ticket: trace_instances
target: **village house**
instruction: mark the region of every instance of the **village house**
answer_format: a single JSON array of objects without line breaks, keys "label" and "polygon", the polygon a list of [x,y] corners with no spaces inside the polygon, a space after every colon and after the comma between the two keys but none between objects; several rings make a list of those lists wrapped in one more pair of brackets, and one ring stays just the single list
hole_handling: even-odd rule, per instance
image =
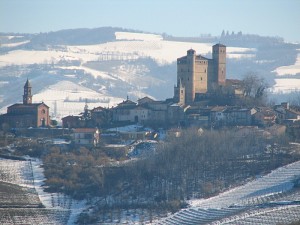
[{"label": "village house", "polygon": [[91,110],[91,119],[93,122],[93,126],[101,127],[105,127],[109,126],[112,122],[112,111],[108,108],[104,108],[100,106]]},{"label": "village house", "polygon": [[127,122],[144,123],[149,120],[149,110],[146,108],[142,106],[138,105],[134,102],[128,99],[127,100],[122,102],[123,103],[119,103],[116,107],[112,108],[113,120],[115,122]]},{"label": "village house", "polygon": [[272,109],[268,107],[255,107],[256,112],[252,115],[253,120],[253,124],[256,125],[265,127],[272,126],[276,121],[276,115],[273,109]]},{"label": "village house", "polygon": [[247,108],[243,108],[231,106],[216,106],[218,107],[213,107],[211,110],[211,125],[214,126],[248,126],[252,125],[252,115],[253,111],[251,109]]},{"label": "village house", "polygon": [[226,106],[216,106],[211,109],[210,120],[212,126],[223,126],[225,123],[225,115],[224,113],[227,108]]},{"label": "village house", "polygon": [[63,128],[75,128],[79,127],[80,116],[76,116],[70,115],[69,116],[63,117],[62,120],[62,124]]},{"label": "village house", "polygon": [[242,96],[243,94],[243,85],[241,80],[235,79],[226,79],[226,87],[229,93],[231,93],[233,95],[238,96]]},{"label": "village house", "polygon": [[73,131],[72,135],[71,135],[76,146],[77,145],[81,145],[90,147],[98,145],[100,141],[100,133],[98,129],[96,128],[74,128]]},{"label": "village house", "polygon": [[279,123],[288,124],[294,123],[296,121],[300,120],[300,112],[295,109],[291,107],[290,106],[288,102],[283,102],[285,103],[281,103],[281,105],[277,105],[274,107],[274,111],[276,115],[277,119]]},{"label": "village house", "polygon": [[247,108],[231,107],[229,107],[223,112],[225,116],[225,122],[224,120],[225,125],[232,126],[237,126],[235,125],[242,126],[249,126],[252,124],[251,109]]},{"label": "village house", "polygon": [[124,101],[116,106],[117,107],[112,108],[113,116],[113,122],[131,122],[144,124],[161,125],[166,125],[177,124],[184,119],[184,112],[181,106],[170,101],[156,101],[148,97],[144,97],[146,98],[139,99],[137,103],[133,102],[129,100]]},{"label": "village house", "polygon": [[188,106],[185,110],[185,116],[187,124],[187,125],[192,126],[202,126],[206,127],[210,125],[210,119],[211,111],[212,107],[206,107],[192,106]]},{"label": "village house", "polygon": [[169,105],[167,113],[167,121],[169,125],[176,125],[180,126],[184,124],[185,124],[185,115],[184,111],[186,107],[185,108],[182,106],[176,103]]}]

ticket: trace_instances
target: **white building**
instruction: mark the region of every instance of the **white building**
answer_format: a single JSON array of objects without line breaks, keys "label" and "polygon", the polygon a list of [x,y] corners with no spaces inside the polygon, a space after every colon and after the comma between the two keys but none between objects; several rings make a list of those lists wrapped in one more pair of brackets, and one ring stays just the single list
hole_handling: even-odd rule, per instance
[{"label": "white building", "polygon": [[98,129],[96,128],[75,128],[77,129],[73,129],[73,134],[72,134],[74,142],[77,145],[93,146],[97,146],[99,144],[100,138],[100,133]]}]

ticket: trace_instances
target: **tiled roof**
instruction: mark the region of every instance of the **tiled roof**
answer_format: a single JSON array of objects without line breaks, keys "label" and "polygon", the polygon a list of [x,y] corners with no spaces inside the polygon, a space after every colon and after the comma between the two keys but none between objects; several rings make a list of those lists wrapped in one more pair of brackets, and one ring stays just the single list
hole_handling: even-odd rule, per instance
[{"label": "tiled roof", "polygon": [[15,108],[36,108],[40,106],[40,105],[44,105],[49,108],[46,104],[42,102],[43,103],[35,103],[29,104],[17,103],[10,106],[8,108],[14,107]]},{"label": "tiled roof", "polygon": [[97,131],[97,129],[95,128],[76,128],[72,130],[75,132],[73,133],[93,133]]}]

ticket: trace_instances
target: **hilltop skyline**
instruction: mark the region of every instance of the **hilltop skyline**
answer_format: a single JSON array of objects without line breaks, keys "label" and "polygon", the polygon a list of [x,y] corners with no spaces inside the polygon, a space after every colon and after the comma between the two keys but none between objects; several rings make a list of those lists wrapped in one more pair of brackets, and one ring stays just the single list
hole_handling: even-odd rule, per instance
[{"label": "hilltop skyline", "polygon": [[40,1],[36,0],[21,1],[17,0],[0,0],[0,32],[29,33],[34,33],[55,31],[64,29],[85,28],[91,28],[107,26],[118,27],[133,29],[149,32],[164,33],[175,36],[198,36],[202,34],[220,35],[223,30],[235,33],[241,31],[246,34],[256,34],[266,36],[279,36],[290,42],[300,42],[300,31],[296,29],[297,21],[300,21],[300,14],[297,12],[300,7],[300,1],[295,0],[287,1],[282,0],[270,1],[269,0],[259,1],[260,0],[238,2],[233,0],[225,1],[218,0],[210,1],[196,1],[192,0],[186,1],[173,0],[159,1],[147,1],[129,0],[125,1],[115,0],[94,1],[68,0],[63,1],[53,0]]}]

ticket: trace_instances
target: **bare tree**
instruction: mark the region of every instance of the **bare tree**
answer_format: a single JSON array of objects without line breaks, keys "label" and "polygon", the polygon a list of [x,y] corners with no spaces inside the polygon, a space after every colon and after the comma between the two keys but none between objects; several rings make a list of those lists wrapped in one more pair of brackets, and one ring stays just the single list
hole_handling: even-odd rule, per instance
[{"label": "bare tree", "polygon": [[261,105],[264,101],[265,100],[266,90],[268,87],[268,85],[264,78],[260,77],[254,73],[248,73],[242,81],[243,89],[243,94],[245,98],[252,99],[253,104]]}]

